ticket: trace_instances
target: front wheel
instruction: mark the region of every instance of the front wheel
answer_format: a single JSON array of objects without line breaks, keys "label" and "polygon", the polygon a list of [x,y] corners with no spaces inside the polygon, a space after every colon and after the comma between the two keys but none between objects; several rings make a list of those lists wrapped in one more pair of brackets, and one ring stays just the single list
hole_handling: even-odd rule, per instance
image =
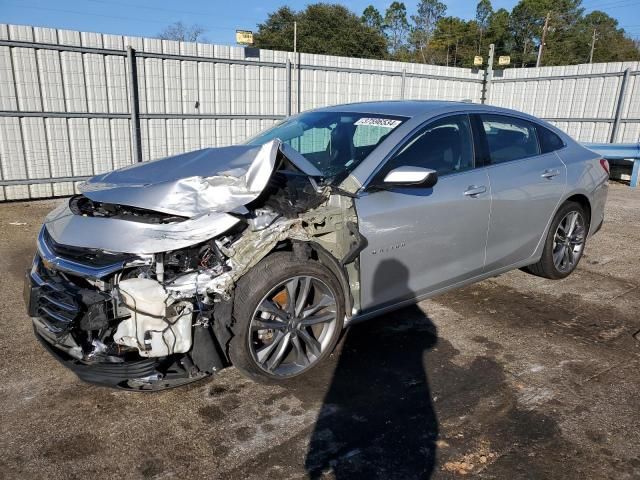
[{"label": "front wheel", "polygon": [[314,260],[301,261],[288,252],[278,252],[267,257],[260,262],[238,282],[234,302],[234,336],[231,341],[229,354],[232,362],[241,372],[256,380],[276,382],[305,373],[329,355],[334,348],[342,330],[344,314],[344,300],[339,282],[328,268]]},{"label": "front wheel", "polygon": [[540,261],[525,268],[529,273],[551,279],[561,279],[566,277],[574,271],[583,253],[588,230],[587,221],[587,216],[583,207],[575,202],[567,202],[557,212],[551,224]]}]

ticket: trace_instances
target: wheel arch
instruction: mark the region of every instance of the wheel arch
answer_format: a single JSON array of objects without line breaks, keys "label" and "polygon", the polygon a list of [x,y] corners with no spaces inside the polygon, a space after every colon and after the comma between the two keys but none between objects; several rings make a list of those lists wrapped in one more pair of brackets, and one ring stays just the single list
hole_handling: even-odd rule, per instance
[{"label": "wheel arch", "polygon": [[[556,211],[560,208],[566,203],[570,201],[575,202],[582,206],[585,211],[587,215],[587,224],[588,234],[591,230],[591,217],[592,219],[591,211],[592,213],[591,203],[588,197],[581,193],[575,193],[570,196],[560,203]],[[555,211],[554,214],[555,217]]]},{"label": "wheel arch", "polygon": [[345,314],[347,318],[351,318],[352,309],[354,302],[349,283],[348,276],[345,269],[335,257],[325,248],[317,242],[287,239],[277,244],[264,258],[276,252],[286,251],[290,251],[298,258],[303,261],[308,260],[318,261],[329,269],[341,285],[344,300]]}]

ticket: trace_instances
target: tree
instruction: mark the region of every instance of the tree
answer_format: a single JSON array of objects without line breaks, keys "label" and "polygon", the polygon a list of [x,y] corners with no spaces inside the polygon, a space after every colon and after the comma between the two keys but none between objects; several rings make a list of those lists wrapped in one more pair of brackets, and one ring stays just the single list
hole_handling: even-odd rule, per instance
[{"label": "tree", "polygon": [[261,48],[285,51],[292,51],[294,39],[294,22],[301,20],[300,15],[287,6],[283,6],[274,12],[268,14],[267,20],[263,23],[258,25],[258,30],[254,36],[254,46]]},{"label": "tree", "polygon": [[385,26],[384,24],[384,20],[381,14],[373,5],[369,5],[363,12],[361,19],[362,23],[368,27],[382,34],[384,31]]},{"label": "tree", "polygon": [[366,58],[383,58],[386,54],[386,41],[384,36],[378,31],[362,23],[359,17],[343,6],[335,4],[317,3],[308,5],[304,10],[296,12],[288,7],[282,7],[269,15],[265,23],[258,25],[258,30],[254,38],[255,45],[260,48],[290,51],[293,50],[293,23],[297,21],[298,31],[298,50],[302,52]]},{"label": "tree", "polygon": [[420,0],[417,10],[417,14],[410,16],[415,25],[411,33],[411,42],[420,54],[424,63],[427,61],[425,51],[428,47],[437,23],[443,16],[444,16],[447,6],[438,0]]},{"label": "tree", "polygon": [[406,50],[407,36],[410,32],[405,3],[394,1],[385,12],[384,23],[386,27],[390,53],[394,57],[402,56],[403,50]]},{"label": "tree", "polygon": [[473,63],[473,58],[476,53],[474,42],[476,31],[475,22],[468,22],[456,17],[443,17],[438,22],[434,31],[430,44],[430,55],[433,63],[442,64],[449,66],[470,67]]},{"label": "tree", "polygon": [[475,19],[477,23],[479,32],[478,53],[480,54],[482,51],[482,46],[483,36],[489,26],[490,19],[493,13],[493,8],[490,0],[480,0],[476,7],[476,15]]},{"label": "tree", "polygon": [[[640,60],[640,51],[631,39],[625,36],[624,30],[618,27],[618,21],[601,11],[593,11],[579,20],[572,29],[570,33],[571,44],[567,48],[567,60],[573,63],[588,63],[594,31],[596,32],[596,39],[593,58],[593,62],[607,62]],[[561,59],[551,58],[559,63]]]},{"label": "tree", "polygon": [[180,20],[168,26],[158,34],[158,38],[165,40],[183,41],[187,42],[206,41],[202,36],[206,29],[198,24],[188,25],[183,24]]},{"label": "tree", "polygon": [[510,55],[514,47],[515,43],[513,35],[510,29],[510,14],[506,9],[502,8],[493,13],[489,18],[488,27],[485,36],[486,45],[493,43],[495,47],[495,55]]}]

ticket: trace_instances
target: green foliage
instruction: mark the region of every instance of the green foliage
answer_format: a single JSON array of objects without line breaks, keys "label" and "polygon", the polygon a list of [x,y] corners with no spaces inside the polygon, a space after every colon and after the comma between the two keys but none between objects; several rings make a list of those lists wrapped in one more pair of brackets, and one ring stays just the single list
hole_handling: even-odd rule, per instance
[{"label": "green foliage", "polygon": [[373,5],[369,5],[363,12],[361,19],[362,23],[368,27],[382,34],[385,28],[384,19],[381,14]]},{"label": "green foliage", "polygon": [[420,0],[418,6],[416,15],[412,15],[411,18],[414,24],[410,34],[410,42],[414,49],[419,52],[424,63],[427,63],[427,55],[425,51],[428,49],[431,38],[436,28],[437,23],[443,18],[447,8],[446,5],[438,0]]},{"label": "green foliage", "polygon": [[394,1],[388,8],[385,13],[384,22],[388,39],[389,53],[396,58],[400,58],[406,54],[408,49],[407,40],[407,36],[410,30],[409,24],[407,18],[407,13],[405,3]]},{"label": "green foliage", "polygon": [[292,51],[294,38],[294,22],[297,22],[298,44],[298,50],[307,53],[324,54],[365,58],[382,58],[386,56],[387,47],[385,38],[381,32],[362,23],[361,19],[345,7],[337,4],[318,3],[308,5],[304,10],[297,12],[287,7],[282,7],[269,15],[265,23],[258,25],[258,31],[254,37],[255,46],[260,48]]},{"label": "green foliage", "polygon": [[438,0],[417,0],[416,13],[408,20],[406,4],[398,1],[392,2],[383,15],[370,4],[359,18],[343,6],[323,3],[311,4],[299,12],[283,7],[269,15],[266,22],[259,25],[256,41],[258,47],[285,50],[293,50],[293,22],[298,21],[298,49],[303,52],[374,58],[391,58],[397,60],[465,67],[472,67],[475,54],[487,58],[489,44],[495,44],[495,56],[511,55],[511,67],[535,66],[546,16],[549,15],[542,65],[564,65],[588,62],[595,30],[594,62],[627,61],[640,60],[640,42],[630,39],[615,19],[600,10],[585,15],[581,0],[520,0],[510,12],[503,8],[494,11],[491,0],[478,0],[475,18],[468,21],[446,15],[446,4]]}]

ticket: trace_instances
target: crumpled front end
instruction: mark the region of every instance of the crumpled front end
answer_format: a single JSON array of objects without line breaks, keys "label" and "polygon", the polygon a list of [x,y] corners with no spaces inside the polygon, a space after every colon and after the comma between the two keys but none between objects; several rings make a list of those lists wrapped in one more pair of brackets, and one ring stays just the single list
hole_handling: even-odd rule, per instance
[{"label": "crumpled front end", "polygon": [[344,277],[345,289],[357,306],[358,276],[356,257],[364,241],[359,235],[352,197],[334,193],[330,187],[319,187],[314,179],[319,172],[276,139],[260,147],[236,147],[229,149],[210,149],[176,161],[174,157],[98,176],[83,187],[83,193],[49,214],[38,239],[38,252],[25,284],[25,298],[37,336],[56,357],[83,379],[98,384],[141,390],[162,389],[200,379],[228,365],[227,348],[231,335],[234,284],[271,251],[303,244],[312,246],[330,259]]}]

